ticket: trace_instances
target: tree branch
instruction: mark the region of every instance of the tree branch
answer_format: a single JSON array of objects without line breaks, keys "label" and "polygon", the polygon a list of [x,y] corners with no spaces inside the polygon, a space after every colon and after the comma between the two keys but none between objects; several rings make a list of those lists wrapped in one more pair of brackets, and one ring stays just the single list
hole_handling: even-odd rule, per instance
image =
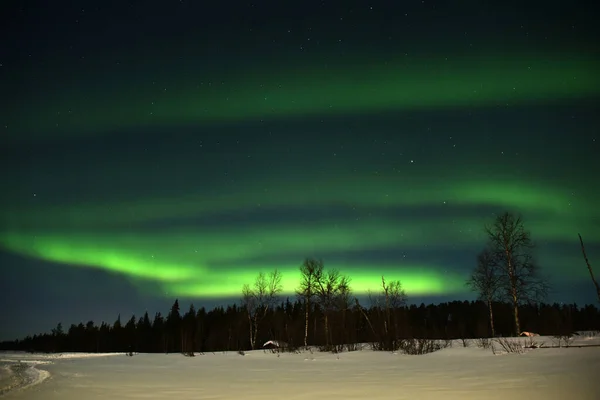
[{"label": "tree branch", "polygon": [[582,237],[580,234],[578,234],[584,259],[587,265],[588,270],[590,274],[592,281],[594,283],[597,293],[599,303],[600,301],[600,287],[598,283],[595,279],[591,265],[587,257]]}]

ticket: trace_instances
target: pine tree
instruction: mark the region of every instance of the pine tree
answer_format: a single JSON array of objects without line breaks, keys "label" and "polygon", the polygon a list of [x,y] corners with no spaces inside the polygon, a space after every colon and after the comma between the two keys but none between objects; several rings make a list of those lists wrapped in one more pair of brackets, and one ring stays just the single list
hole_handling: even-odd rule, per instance
[{"label": "pine tree", "polygon": [[167,352],[181,352],[181,320],[180,309],[178,299],[176,299],[167,317],[166,327],[167,333]]}]

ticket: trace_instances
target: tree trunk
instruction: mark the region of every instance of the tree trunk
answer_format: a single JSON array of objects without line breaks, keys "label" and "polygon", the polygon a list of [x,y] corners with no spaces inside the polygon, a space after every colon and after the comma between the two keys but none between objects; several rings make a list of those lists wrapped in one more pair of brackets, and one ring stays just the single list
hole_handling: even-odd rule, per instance
[{"label": "tree trunk", "polygon": [[249,331],[249,337],[250,343],[252,350],[254,350],[254,346],[253,331],[253,324],[252,319],[250,315],[250,313],[248,313]]},{"label": "tree trunk", "polygon": [[490,321],[490,325],[492,334],[492,338],[495,337],[495,331],[493,314],[492,301],[491,299],[488,299],[488,304]]},{"label": "tree trunk", "polygon": [[513,305],[514,321],[515,323],[516,335],[519,336],[521,332],[520,329],[519,313],[518,308],[518,300],[516,292],[514,288],[513,289],[512,295]]},{"label": "tree trunk", "polygon": [[399,309],[396,308],[392,310],[393,312],[393,317],[392,315],[393,321],[393,326],[394,328],[392,338],[392,345],[394,350],[399,338],[399,328],[398,319]]},{"label": "tree trunk", "polygon": [[258,324],[259,322],[258,315],[255,315],[254,322],[254,329],[251,346],[253,350],[254,350],[256,346],[256,342],[258,333]]},{"label": "tree trunk", "polygon": [[328,347],[330,343],[329,342],[329,336],[328,315],[326,312],[324,317],[325,329],[325,341],[326,347]]},{"label": "tree trunk", "polygon": [[506,255],[507,266],[508,272],[508,276],[510,284],[510,293],[513,305],[513,313],[515,325],[516,335],[519,336],[521,332],[520,329],[520,325],[518,307],[518,299],[517,288],[515,280],[515,274],[514,267],[512,261],[512,255],[507,247],[505,251]]},{"label": "tree trunk", "polygon": [[345,343],[350,344],[350,342],[346,339],[348,339],[348,335],[346,327],[346,310],[342,310],[342,332],[343,332],[341,336],[342,336],[342,341],[338,344],[342,344],[343,345]]},{"label": "tree trunk", "polygon": [[578,234],[580,241],[582,252],[589,272],[593,283],[595,287],[597,292],[598,300],[600,303],[600,287],[598,283],[595,279],[591,265],[587,257],[584,246],[582,238],[580,234]]},{"label": "tree trunk", "polygon": [[307,342],[309,326],[309,311],[310,303],[308,299],[305,302],[305,308],[306,306],[305,315],[305,323],[304,342],[304,346],[307,347]]},{"label": "tree trunk", "polygon": [[356,300],[355,298],[356,305],[359,310],[365,319],[367,323],[371,329],[373,336],[373,340],[377,340],[378,336],[368,316],[360,305],[357,298]]}]

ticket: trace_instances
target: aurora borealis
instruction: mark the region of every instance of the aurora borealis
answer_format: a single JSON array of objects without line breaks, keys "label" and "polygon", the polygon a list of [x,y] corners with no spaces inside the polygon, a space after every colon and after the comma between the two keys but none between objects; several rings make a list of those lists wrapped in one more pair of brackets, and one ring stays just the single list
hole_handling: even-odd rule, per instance
[{"label": "aurora borealis", "polygon": [[412,299],[472,299],[464,282],[486,240],[481,229],[496,213],[507,210],[521,213],[537,244],[536,257],[553,284],[551,300],[593,302],[594,294],[579,248],[577,233],[583,236],[593,266],[600,260],[600,190],[593,170],[600,170],[599,114],[600,64],[593,19],[578,2],[561,6],[483,5],[470,0],[459,6],[417,1],[395,6],[388,2],[298,2],[294,7],[271,2],[233,7],[178,1],[162,1],[95,4],[79,0],[59,8],[30,0],[11,11],[14,44],[0,61],[2,142],[1,158],[4,186],[0,214],[0,257],[2,301],[23,300],[1,319],[20,317],[24,327],[31,323],[27,316],[47,315],[48,325],[91,306],[100,320],[116,314],[162,308],[176,297],[202,302],[237,301],[242,287],[261,271],[282,270],[285,292],[291,295],[298,281],[298,267],[305,257],[318,257],[351,277],[353,290],[360,295],[378,286],[381,275],[401,281]]}]

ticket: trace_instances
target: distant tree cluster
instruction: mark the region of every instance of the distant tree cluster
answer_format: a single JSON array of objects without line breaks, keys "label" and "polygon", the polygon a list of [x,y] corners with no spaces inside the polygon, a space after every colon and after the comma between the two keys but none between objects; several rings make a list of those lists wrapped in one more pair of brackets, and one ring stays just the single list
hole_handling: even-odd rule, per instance
[{"label": "distant tree cluster", "polygon": [[[368,306],[361,305],[352,292],[350,278],[335,269],[326,269],[321,260],[307,258],[300,267],[300,283],[295,298],[282,300],[281,272],[259,273],[253,282],[243,285],[241,303],[208,311],[204,308],[197,309],[192,305],[182,316],[178,299],[174,303],[166,317],[157,312],[151,320],[147,312],[140,319],[133,315],[123,326],[120,315],[112,325],[102,322],[99,327],[93,321],[70,326],[66,332],[60,322],[52,332],[0,343],[0,350],[13,350],[59,352],[71,351],[94,352],[158,352],[187,354],[221,351],[240,351],[261,348],[263,343],[270,340],[288,344],[290,348],[312,345],[327,351],[351,350],[356,343],[371,343],[375,350],[396,351],[413,339],[464,339],[509,336],[530,330],[543,335],[567,335],[578,330],[600,330],[600,311],[594,306],[543,304],[548,287],[533,257],[533,242],[520,217],[505,213],[497,217],[492,225],[485,227],[489,242],[479,255],[473,273],[466,283],[481,296],[477,302],[458,301],[436,305],[407,305],[407,295],[399,281],[389,281],[382,275],[379,290],[368,295]],[[420,343],[413,340],[412,345]]]},{"label": "distant tree cluster", "polygon": [[[209,311],[202,308],[196,311],[192,305],[184,315],[178,315],[179,304],[177,300],[166,318],[158,313],[152,318],[146,313],[140,318],[132,317],[123,324],[120,317],[112,324],[102,323],[98,326],[91,321],[64,328],[60,323],[51,332],[27,337],[21,340],[0,342],[0,350],[14,350],[44,352],[93,352],[194,353],[248,350],[252,348],[248,335],[249,329],[247,310],[236,305],[215,308]],[[387,309],[380,306],[365,308],[355,303],[344,315],[340,312],[329,313],[329,338],[317,321],[324,321],[324,313],[316,306],[310,310],[311,327],[307,339],[308,344],[334,351],[352,343],[372,343],[376,349],[389,350],[399,347],[392,342],[410,338],[449,339],[491,337],[488,321],[488,305],[483,301],[456,301],[434,305],[413,305]],[[523,329],[545,335],[560,335],[582,330],[600,330],[600,310],[592,304],[582,307],[576,305],[540,304],[520,307],[520,316]],[[288,299],[268,310],[263,320],[256,342],[259,349],[268,340],[276,339],[295,347],[303,345],[305,336],[305,305],[303,300],[292,301]],[[512,304],[494,302],[497,335],[510,336],[513,329]]]}]

